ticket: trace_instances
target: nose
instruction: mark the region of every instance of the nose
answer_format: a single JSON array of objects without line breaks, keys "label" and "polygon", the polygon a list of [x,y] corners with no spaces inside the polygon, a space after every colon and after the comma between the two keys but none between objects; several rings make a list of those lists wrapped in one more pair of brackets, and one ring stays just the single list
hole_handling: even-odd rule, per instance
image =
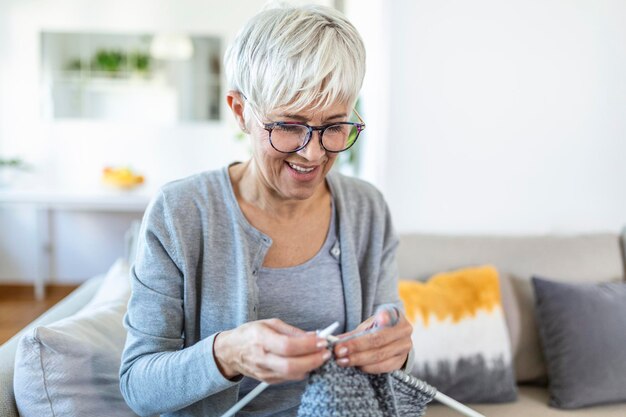
[{"label": "nose", "polygon": [[319,161],[325,156],[326,152],[321,143],[321,131],[314,131],[310,140],[308,144],[302,149],[296,153],[309,161]]}]

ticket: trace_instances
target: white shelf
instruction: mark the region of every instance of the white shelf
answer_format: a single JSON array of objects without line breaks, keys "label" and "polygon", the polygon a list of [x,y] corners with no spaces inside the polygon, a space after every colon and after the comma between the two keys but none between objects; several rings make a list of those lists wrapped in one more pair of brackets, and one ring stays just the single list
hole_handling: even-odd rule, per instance
[{"label": "white shelf", "polygon": [[39,249],[37,256],[38,273],[35,279],[35,296],[37,300],[42,300],[45,295],[45,284],[51,273],[51,254],[53,250],[54,241],[51,220],[53,212],[58,211],[122,212],[143,213],[155,191],[141,186],[136,189],[126,191],[122,190],[108,189],[103,186],[86,189],[72,189],[56,187],[22,188],[0,188],[0,208],[4,205],[27,205],[37,210],[37,236]]},{"label": "white shelf", "polygon": [[156,191],[141,187],[131,190],[122,190],[108,189],[102,185],[102,188],[86,189],[40,188],[22,188],[18,189],[8,188],[0,188],[0,204],[23,204],[59,210],[98,211],[133,212],[143,212]]}]

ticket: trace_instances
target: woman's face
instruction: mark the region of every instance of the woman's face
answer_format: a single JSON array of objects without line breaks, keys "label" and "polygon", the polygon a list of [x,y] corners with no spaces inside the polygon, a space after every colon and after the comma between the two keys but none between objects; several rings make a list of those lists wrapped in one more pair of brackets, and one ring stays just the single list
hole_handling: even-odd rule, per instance
[{"label": "woman's face", "polygon": [[[276,151],[269,142],[269,134],[255,117],[251,115],[248,125],[252,142],[253,154],[252,161],[256,166],[261,182],[276,197],[287,200],[303,200],[312,196],[324,183],[325,178],[338,154],[326,152],[321,146],[318,130],[313,132],[313,136],[305,148],[295,153],[287,154]],[[321,110],[292,114],[278,110],[271,112],[265,120],[261,119],[263,123],[282,121],[297,122],[315,126],[326,125],[334,122],[347,121],[351,110],[346,104],[335,104]]]}]

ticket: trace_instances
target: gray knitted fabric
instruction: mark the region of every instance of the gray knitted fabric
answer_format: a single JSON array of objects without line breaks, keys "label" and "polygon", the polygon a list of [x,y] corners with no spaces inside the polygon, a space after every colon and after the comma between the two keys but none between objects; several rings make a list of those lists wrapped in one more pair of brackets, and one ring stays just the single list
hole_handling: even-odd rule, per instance
[{"label": "gray knitted fabric", "polygon": [[298,417],[418,417],[423,416],[426,410],[426,406],[433,398],[435,394],[435,389],[401,371],[396,371],[390,374],[383,374],[377,375],[367,374],[353,367],[343,368],[337,365],[335,361],[331,359],[321,367],[310,374],[305,391],[302,396]]}]

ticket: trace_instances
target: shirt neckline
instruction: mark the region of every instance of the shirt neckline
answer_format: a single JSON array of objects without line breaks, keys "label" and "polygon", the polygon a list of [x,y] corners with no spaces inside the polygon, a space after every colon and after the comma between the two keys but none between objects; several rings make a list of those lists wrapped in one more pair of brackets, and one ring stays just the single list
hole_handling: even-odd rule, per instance
[{"label": "shirt neckline", "polygon": [[228,195],[228,203],[230,204],[231,208],[235,212],[239,222],[245,229],[247,231],[255,235],[271,246],[272,240],[270,237],[253,226],[244,215],[237,201],[236,197],[230,177],[229,168],[234,165],[241,163],[239,162],[233,162],[222,169],[224,180]]},{"label": "shirt neckline", "polygon": [[[236,197],[229,172],[229,167],[242,163],[239,161],[235,161],[222,168],[223,177],[228,195],[228,203],[231,205],[231,209],[235,211],[238,220],[244,227],[247,231],[255,235],[266,243],[268,247],[272,245],[272,238],[259,230],[250,223],[243,213]],[[325,247],[331,233],[330,227],[334,227],[336,231],[335,236],[339,237],[339,232],[337,228],[337,208],[335,203],[333,186],[329,173],[324,180],[328,186],[331,197],[331,224],[327,233],[325,243],[317,254],[308,260],[301,264],[290,267],[282,268],[267,268],[268,271],[280,270],[284,270],[288,268],[297,268],[305,265],[316,258]],[[267,267],[259,267],[264,269]]]},{"label": "shirt neckline", "polygon": [[334,200],[331,193],[331,219],[325,240],[322,246],[315,255],[302,263],[297,265],[286,267],[269,267],[261,266],[260,271],[272,273],[285,271],[291,272],[296,272],[306,268],[319,259],[325,252],[328,253],[335,244],[337,240],[336,221],[336,214]]}]

